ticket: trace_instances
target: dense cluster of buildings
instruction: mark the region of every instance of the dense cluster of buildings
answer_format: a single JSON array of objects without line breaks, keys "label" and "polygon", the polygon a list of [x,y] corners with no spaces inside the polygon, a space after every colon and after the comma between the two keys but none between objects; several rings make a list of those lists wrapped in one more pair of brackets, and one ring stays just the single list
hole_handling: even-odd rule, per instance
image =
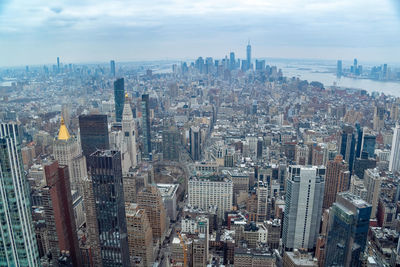
[{"label": "dense cluster of buildings", "polygon": [[[233,53],[220,60],[202,56],[192,63],[172,64],[172,72],[157,74],[163,63],[144,66],[112,62],[108,65],[64,65],[58,60],[52,71],[48,68],[10,69],[0,70],[0,76],[13,81],[10,86],[0,87],[0,126],[0,217],[2,233],[0,240],[0,266],[293,266],[400,266],[400,98],[348,88],[325,87],[321,84],[284,76],[281,70],[266,64],[265,60],[252,60],[250,43],[246,48],[246,60],[238,60]],[[357,75],[362,72],[356,61],[351,72]]]}]

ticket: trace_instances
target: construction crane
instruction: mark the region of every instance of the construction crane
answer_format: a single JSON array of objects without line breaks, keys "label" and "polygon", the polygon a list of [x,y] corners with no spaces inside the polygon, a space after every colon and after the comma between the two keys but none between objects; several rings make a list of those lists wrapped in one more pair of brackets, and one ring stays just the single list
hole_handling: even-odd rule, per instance
[{"label": "construction crane", "polygon": [[184,267],[188,267],[187,262],[187,247],[179,231],[177,231],[178,236],[180,240],[180,244],[182,245],[183,253],[183,254],[184,260],[183,258],[184,263]]}]

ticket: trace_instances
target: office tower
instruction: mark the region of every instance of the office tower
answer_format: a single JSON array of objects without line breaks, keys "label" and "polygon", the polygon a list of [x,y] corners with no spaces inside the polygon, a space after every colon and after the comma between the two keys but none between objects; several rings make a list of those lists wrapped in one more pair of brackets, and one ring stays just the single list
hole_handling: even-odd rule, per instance
[{"label": "office tower", "polygon": [[128,96],[126,95],[127,100],[125,102],[122,117],[122,125],[123,141],[124,145],[123,145],[126,149],[127,153],[128,171],[130,167],[135,167],[137,164],[137,157],[136,136],[137,134],[135,121],[134,120],[130,103],[128,100]]},{"label": "office tower", "polygon": [[376,141],[376,136],[372,134],[369,134],[364,131],[362,142],[362,152],[363,152],[367,153],[369,159],[370,158],[374,158]]},{"label": "office tower", "polygon": [[44,165],[46,184],[44,190],[48,193],[44,194],[51,197],[47,197],[44,206],[44,210],[47,218],[50,214],[51,219],[54,220],[54,224],[46,222],[46,228],[53,228],[53,234],[47,237],[57,241],[56,244],[50,246],[50,250],[54,251],[52,254],[53,259],[57,260],[61,251],[68,251],[74,266],[80,266],[81,260],[78,242],[77,232],[74,215],[69,176],[69,174],[67,166],[59,166],[58,162],[54,161]]},{"label": "office tower", "polygon": [[152,266],[153,262],[153,239],[152,229],[150,223],[146,214],[146,210],[140,209],[134,204],[126,204],[125,208],[126,212],[127,229],[128,237],[129,249],[131,262],[131,266]]},{"label": "office tower", "polygon": [[162,243],[165,237],[166,227],[166,212],[161,195],[159,191],[156,186],[151,185],[142,189],[138,194],[137,198],[138,204],[140,209],[144,209],[145,210],[151,226],[153,234],[153,241]]},{"label": "office tower", "polygon": [[81,178],[74,175],[73,168],[73,163],[76,158],[80,155],[80,149],[77,140],[73,137],[71,137],[66,126],[62,116],[59,132],[57,138],[54,142],[53,151],[54,156],[60,165],[66,165],[68,169],[70,182],[70,186],[72,190],[78,190],[79,186],[79,179]]},{"label": "office tower", "polygon": [[256,60],[256,69],[257,71],[261,71],[265,70],[265,60]]},{"label": "office tower", "polygon": [[57,59],[57,73],[60,73],[60,60],[58,56]]},{"label": "office tower", "polygon": [[230,69],[232,70],[236,69],[236,65],[235,54],[234,52],[230,52],[230,61],[229,59],[230,65]]},{"label": "office tower", "polygon": [[246,49],[246,55],[247,65],[247,69],[252,69],[251,53],[251,48],[250,41],[249,41],[247,46]]},{"label": "office tower", "polygon": [[163,130],[162,137],[162,142],[163,160],[174,161],[179,161],[180,155],[180,149],[181,137],[176,127],[174,126],[170,126]]},{"label": "office tower", "polygon": [[344,160],[349,164],[349,169],[351,175],[353,168],[353,167],[356,151],[356,133],[355,135],[353,126],[345,125],[342,130],[340,135],[339,142],[339,154],[341,154],[342,155]]},{"label": "office tower", "polygon": [[188,194],[189,204],[193,207],[198,207],[204,210],[207,210],[211,207],[217,207],[217,212],[220,219],[224,218],[224,212],[232,210],[233,194],[233,184],[231,180],[226,178],[218,177],[190,177],[188,184]]},{"label": "office tower", "polygon": [[315,246],[319,231],[321,218],[325,181],[324,183],[325,167],[291,165],[288,169],[285,204],[285,209],[283,229],[282,240],[284,247],[288,250],[302,248],[312,250]]},{"label": "office tower", "polygon": [[88,165],[88,170],[92,180],[96,214],[98,225],[100,246],[103,266],[129,266],[129,252],[127,236],[127,231],[124,200],[121,161],[121,155],[119,151],[105,150],[98,150],[89,156]]},{"label": "office tower", "polygon": [[21,138],[19,129],[17,124],[11,123],[0,123],[0,177],[1,185],[0,206],[1,237],[0,242],[0,266],[19,266],[24,267],[40,265],[39,259],[39,255],[34,231],[32,221],[29,184],[26,179],[23,167],[20,145]]},{"label": "office tower", "polygon": [[369,226],[369,221],[371,210],[371,205],[370,205],[358,197],[348,192],[342,192],[337,195],[336,201],[331,208],[328,233],[326,245],[325,264],[324,266],[361,266],[361,256],[366,246],[367,237]]},{"label": "office tower", "polygon": [[86,222],[87,247],[88,251],[89,257],[88,261],[92,263],[89,267],[103,267],[102,256],[100,246],[100,242],[99,227],[96,206],[96,199],[94,194],[93,181],[91,177],[85,177],[82,182],[83,186],[83,192]]},{"label": "office tower", "polygon": [[199,161],[201,158],[201,133],[200,128],[196,126],[193,126],[190,128],[189,135],[190,149],[190,153],[192,160],[197,161]]},{"label": "office tower", "polygon": [[113,77],[115,77],[116,72],[115,71],[115,62],[116,61],[112,60],[110,62],[110,72]]},{"label": "office tower", "polygon": [[358,63],[358,62],[356,58],[355,58],[353,62],[353,73],[356,74],[357,74],[357,73],[358,65],[357,67]]},{"label": "office tower", "polygon": [[357,176],[362,179],[364,178],[365,170],[375,168],[377,164],[377,160],[373,158],[368,158],[368,153],[365,151],[363,151],[360,158],[355,159],[354,165],[354,169],[353,174]]},{"label": "office tower", "polygon": [[337,155],[334,161],[329,161],[326,168],[326,174],[324,195],[323,204],[323,209],[327,209],[330,208],[334,201],[338,192],[346,191],[349,189],[350,181],[350,173],[348,169],[348,164],[343,161],[343,157],[341,155]]},{"label": "office tower", "polygon": [[337,75],[338,77],[342,76],[342,60],[338,60],[337,63]]},{"label": "office tower", "polygon": [[114,82],[114,93],[115,111],[116,121],[119,122],[123,121],[122,120],[122,115],[124,107],[125,95],[124,82],[124,78],[120,78],[115,81]]},{"label": "office tower", "polygon": [[79,117],[80,139],[82,148],[82,152],[86,159],[94,152],[98,149],[109,149],[109,139],[108,130],[107,115],[102,115],[94,114],[92,115],[80,115]]},{"label": "office tower", "polygon": [[295,148],[295,159],[297,164],[300,165],[308,165],[310,155],[310,151],[309,146],[302,144],[297,144]]},{"label": "office tower", "polygon": [[364,186],[367,191],[366,199],[366,203],[367,202],[372,205],[371,212],[371,219],[377,218],[376,217],[377,208],[378,206],[379,196],[381,189],[381,185],[382,179],[377,169],[368,169],[365,171],[364,178]]},{"label": "office tower", "polygon": [[385,110],[384,106],[378,105],[376,105],[374,109],[373,126],[373,130],[377,131],[381,131],[384,127],[385,117]]},{"label": "office tower", "polygon": [[147,94],[143,94],[142,97],[141,105],[142,115],[143,138],[143,142],[144,148],[143,154],[144,158],[149,159],[151,159],[152,148],[151,145],[150,121],[150,116],[149,99],[149,95]]},{"label": "office tower", "polygon": [[198,238],[193,239],[192,248],[192,266],[195,267],[200,267],[207,266],[207,257],[206,259],[207,253],[208,255],[206,248],[207,250],[206,239],[202,236]]},{"label": "office tower", "polygon": [[394,132],[392,140],[391,150],[389,166],[389,170],[394,173],[400,171],[400,124],[396,124],[396,127],[394,128]]}]

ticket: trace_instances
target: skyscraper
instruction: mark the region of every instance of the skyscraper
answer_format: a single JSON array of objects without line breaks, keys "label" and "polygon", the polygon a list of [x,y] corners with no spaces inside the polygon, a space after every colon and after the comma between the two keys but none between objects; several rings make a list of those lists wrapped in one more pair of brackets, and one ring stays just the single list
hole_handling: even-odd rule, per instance
[{"label": "skyscraper", "polygon": [[58,56],[57,59],[57,73],[60,73],[60,60]]},{"label": "skyscraper", "polygon": [[230,57],[229,61],[230,65],[230,69],[232,70],[236,69],[236,65],[235,54],[234,52],[230,52]]},{"label": "skyscraper", "polygon": [[151,226],[153,234],[153,240],[157,242],[158,241],[163,242],[165,236],[166,230],[166,211],[163,202],[161,194],[156,186],[151,185],[144,188],[139,192],[137,197],[138,201],[139,208],[143,209],[145,210]]},{"label": "skyscraper", "polygon": [[338,77],[342,76],[342,60],[338,60],[337,63],[337,75]]},{"label": "skyscraper", "polygon": [[110,62],[110,72],[113,77],[115,77],[116,72],[115,71],[115,62],[116,61],[112,60]]},{"label": "skyscraper", "polygon": [[371,219],[372,219],[376,218],[376,214],[378,205],[379,197],[381,189],[381,185],[382,179],[379,173],[378,169],[367,169],[366,171],[365,169],[364,180],[364,186],[367,191],[366,197],[366,201],[372,206],[371,209]]},{"label": "skyscraper", "polygon": [[246,55],[247,65],[248,69],[252,69],[251,54],[251,49],[250,40],[246,48]]},{"label": "skyscraper", "polygon": [[180,135],[176,127],[174,126],[169,126],[164,129],[162,135],[162,143],[163,159],[166,160],[175,161],[179,161],[180,153],[179,149],[180,141]]},{"label": "skyscraper", "polygon": [[115,81],[114,82],[114,93],[115,109],[115,113],[117,123],[122,121],[122,115],[124,107],[125,94],[124,83],[124,78],[120,78]]},{"label": "skyscraper", "polygon": [[326,168],[326,174],[324,195],[323,204],[323,209],[327,209],[330,208],[334,201],[338,192],[346,191],[349,189],[350,181],[350,173],[348,169],[348,164],[343,161],[343,157],[341,155],[337,155],[334,161],[329,161]]},{"label": "skyscraper", "polygon": [[31,207],[29,189],[29,185],[25,176],[23,166],[20,145],[20,132],[17,124],[11,123],[0,123],[0,181],[1,185],[0,204],[0,221],[1,225],[0,252],[0,266],[19,266],[24,267],[40,265],[39,256],[35,235],[32,222]]},{"label": "skyscraper", "polygon": [[381,105],[376,105],[374,109],[373,126],[373,130],[377,131],[381,131],[384,127],[385,123],[385,107]]},{"label": "skyscraper", "polygon": [[389,166],[389,170],[393,172],[399,172],[400,170],[400,124],[396,124],[396,128],[395,126],[394,131],[392,142],[390,158]]},{"label": "skyscraper", "polygon": [[48,202],[45,206],[45,212],[50,213],[50,216],[54,216],[54,224],[47,224],[47,227],[54,227],[57,236],[52,238],[56,238],[58,243],[56,248],[52,247],[50,249],[58,250],[57,254],[52,255],[53,259],[57,259],[61,251],[69,251],[74,266],[80,266],[81,262],[78,240],[74,215],[70,184],[69,174],[67,166],[59,166],[57,161],[56,161],[45,164],[44,168],[46,180],[46,185],[45,190],[49,192],[50,198],[47,198]]},{"label": "skyscraper", "polygon": [[150,159],[151,158],[150,154],[152,153],[151,143],[150,124],[150,118],[149,99],[149,95],[147,94],[143,94],[142,97],[141,105],[142,115],[143,135],[143,140],[144,148],[143,155],[144,153],[144,158]]},{"label": "skyscraper", "polygon": [[80,138],[82,149],[83,155],[88,159],[89,156],[98,149],[109,149],[109,140],[107,119],[107,115],[102,115],[94,114],[92,115],[80,115],[79,118]]},{"label": "skyscraper", "polygon": [[329,217],[328,236],[327,236],[325,266],[361,266],[361,262],[360,258],[365,248],[369,226],[369,221],[371,210],[371,205],[370,205],[358,197],[348,192],[342,192],[337,195],[336,201],[333,205]]},{"label": "skyscraper", "polygon": [[128,95],[125,96],[126,100],[124,106],[122,120],[122,126],[123,138],[124,146],[126,146],[127,156],[129,156],[128,162],[129,164],[128,168],[129,167],[135,167],[137,164],[137,158],[136,137],[137,133],[136,129],[136,125],[133,116],[132,109],[128,100]]},{"label": "skyscraper", "polygon": [[[153,262],[153,238],[152,229],[150,223],[146,214],[146,210],[138,208],[136,204],[126,204],[126,214],[127,224],[128,238],[131,261],[131,266],[151,266]],[[140,261],[140,265],[135,262]]]},{"label": "skyscraper", "polygon": [[129,266],[129,252],[127,236],[127,231],[123,190],[121,162],[121,155],[119,151],[105,150],[98,150],[91,154],[88,161],[89,172],[93,183],[93,188],[96,214],[98,226],[100,246],[103,266]]},{"label": "skyscraper", "polygon": [[201,135],[200,128],[195,126],[192,126],[190,129],[189,134],[190,150],[190,154],[193,160],[196,161],[200,160],[201,158]]},{"label": "skyscraper", "polygon": [[356,135],[353,127],[349,125],[345,125],[342,130],[341,133],[339,140],[339,154],[341,154],[342,155],[344,160],[349,164],[349,169],[350,173],[352,173],[353,167],[356,151],[356,142],[357,144]]},{"label": "skyscraper", "polygon": [[63,118],[61,118],[61,122],[59,132],[57,138],[54,142],[53,151],[54,156],[60,165],[66,165],[69,171],[70,185],[71,189],[76,190],[78,189],[79,177],[74,176],[73,167],[73,162],[80,154],[80,150],[77,140],[69,134],[68,130],[64,122]]},{"label": "skyscraper", "polygon": [[288,170],[287,185],[287,189],[285,203],[285,208],[282,241],[284,246],[287,250],[303,248],[312,250],[315,246],[319,231],[322,212],[322,206],[325,182],[324,183],[325,168],[313,166],[308,167],[296,165],[291,165]]}]

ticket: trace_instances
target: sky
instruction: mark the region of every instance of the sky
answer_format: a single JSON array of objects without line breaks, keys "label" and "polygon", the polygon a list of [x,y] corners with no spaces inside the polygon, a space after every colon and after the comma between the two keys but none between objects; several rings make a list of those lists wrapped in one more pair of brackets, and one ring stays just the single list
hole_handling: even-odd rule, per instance
[{"label": "sky", "polygon": [[181,59],[211,56],[221,58],[233,51],[240,58],[245,58],[245,47],[250,39],[254,58],[291,58],[336,59],[350,60],[356,57],[360,61],[400,63],[400,0],[224,0],[96,0],[0,0],[0,66],[10,66],[55,63],[57,55],[64,63],[107,62],[111,59],[122,61]]}]

